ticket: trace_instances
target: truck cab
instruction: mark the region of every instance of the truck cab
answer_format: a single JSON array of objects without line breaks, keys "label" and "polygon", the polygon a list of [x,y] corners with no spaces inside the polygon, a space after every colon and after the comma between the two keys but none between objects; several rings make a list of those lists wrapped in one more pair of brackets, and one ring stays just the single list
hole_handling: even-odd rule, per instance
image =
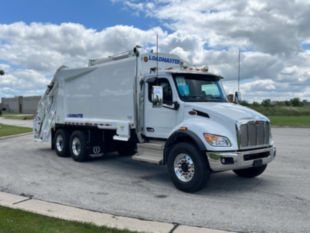
[{"label": "truck cab", "polygon": [[210,173],[231,170],[240,176],[249,178],[258,176],[264,171],[268,163],[274,159],[276,152],[272,139],[269,119],[258,112],[234,103],[229,103],[222,85],[222,77],[206,72],[196,71],[192,72],[185,70],[172,70],[165,72],[144,76],[142,94],[144,102],[143,135],[145,142],[139,146],[142,152],[134,157],[142,160],[167,164],[170,175],[175,185],[183,191],[196,191],[203,187]]}]

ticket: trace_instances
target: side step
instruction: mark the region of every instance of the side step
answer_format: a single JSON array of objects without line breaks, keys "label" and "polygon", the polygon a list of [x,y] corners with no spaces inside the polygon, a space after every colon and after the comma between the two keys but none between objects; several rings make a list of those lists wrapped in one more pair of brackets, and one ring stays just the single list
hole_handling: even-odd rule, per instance
[{"label": "side step", "polygon": [[161,141],[150,141],[150,142],[138,144],[138,153],[134,156],[131,158],[138,161],[141,161],[156,164],[162,164],[163,160],[163,152],[165,143]]}]

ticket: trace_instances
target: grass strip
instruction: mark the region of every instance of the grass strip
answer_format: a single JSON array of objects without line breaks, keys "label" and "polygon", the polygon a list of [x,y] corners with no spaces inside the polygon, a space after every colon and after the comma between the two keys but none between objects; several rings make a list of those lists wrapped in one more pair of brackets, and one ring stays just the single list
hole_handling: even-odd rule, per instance
[{"label": "grass strip", "polygon": [[30,128],[17,126],[13,126],[9,125],[0,124],[0,137],[7,136],[9,136],[19,134],[31,132],[33,130]]},{"label": "grass strip", "polygon": [[45,216],[24,211],[0,206],[0,233],[64,233],[126,233],[133,233],[132,231],[124,230],[119,230],[111,228],[95,226],[96,225],[86,223],[82,223],[74,221],[69,221]]},{"label": "grass strip", "polygon": [[2,116],[6,119],[24,120],[30,120],[34,119],[34,115],[32,114],[3,114]]},{"label": "grass strip", "polygon": [[310,127],[310,116],[269,116],[269,118],[271,121],[271,125],[274,126],[280,126],[299,127]]}]

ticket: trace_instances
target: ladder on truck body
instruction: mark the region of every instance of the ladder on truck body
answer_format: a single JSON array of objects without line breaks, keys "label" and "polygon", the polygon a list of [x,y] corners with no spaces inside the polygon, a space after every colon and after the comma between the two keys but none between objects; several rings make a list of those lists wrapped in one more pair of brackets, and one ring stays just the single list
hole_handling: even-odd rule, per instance
[{"label": "ladder on truck body", "polygon": [[56,77],[59,71],[68,67],[65,66],[60,66],[55,73],[53,78],[46,91],[39,102],[36,116],[34,120],[33,127],[34,137],[35,141],[48,141],[51,135],[51,129],[54,127],[56,118],[56,109],[57,107],[56,98],[58,90],[58,82]]}]

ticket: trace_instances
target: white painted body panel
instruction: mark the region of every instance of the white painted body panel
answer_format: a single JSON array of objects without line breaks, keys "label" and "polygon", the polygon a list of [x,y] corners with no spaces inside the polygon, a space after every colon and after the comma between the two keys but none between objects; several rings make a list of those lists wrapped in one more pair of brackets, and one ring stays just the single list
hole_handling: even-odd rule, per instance
[{"label": "white painted body panel", "polygon": [[[204,103],[186,103],[184,107],[184,121],[174,129],[184,126],[194,132],[203,142],[207,150],[214,151],[219,150],[223,151],[238,150],[236,126],[237,122],[247,119],[269,121],[268,118],[257,112],[248,108],[236,104],[228,103],[218,103],[206,102]],[[204,133],[208,133],[212,134],[225,136],[229,139],[231,143],[231,147],[214,147],[206,142],[203,136]],[[194,109],[206,113],[211,117],[209,118],[198,116],[192,116],[186,113]],[[172,130],[171,134],[174,132]]]},{"label": "white painted body panel", "polygon": [[[50,85],[53,91],[49,92],[47,91],[42,98],[37,111],[37,115],[43,116],[35,119],[34,130],[34,139],[41,141],[48,141],[50,137],[50,129],[57,124],[84,124],[95,125],[103,129],[116,129],[121,133],[123,128],[136,128],[135,119],[136,115],[135,108],[139,111],[139,103],[135,97],[135,81],[139,85],[140,80],[146,75],[151,73],[151,67],[154,75],[157,67],[161,70],[168,68],[180,69],[182,62],[176,55],[158,53],[158,56],[153,53],[144,54],[137,56],[128,52],[128,56],[121,59],[109,58],[97,64],[89,67],[70,69],[66,67],[62,67],[56,72]],[[50,112],[50,99],[53,98],[53,105],[54,111]],[[136,95],[139,96],[140,91],[138,87]],[[128,133],[127,140],[131,136]]]},{"label": "white painted body panel", "polygon": [[[63,95],[63,112],[58,111],[56,123],[71,122],[81,122],[90,123],[94,122],[101,123],[112,120],[116,120],[129,122],[133,125],[134,115],[134,101],[133,93],[135,74],[135,68],[136,58],[132,57],[129,59],[113,62],[113,64],[105,64],[98,66],[88,68],[69,70],[64,70],[60,72],[59,77],[61,83],[60,88]],[[79,72],[79,76],[75,74]]]},{"label": "white painted body panel", "polygon": [[[177,124],[183,121],[183,116],[182,111],[178,110],[178,111],[173,110],[163,106],[158,108],[159,107],[153,107],[151,102],[148,97],[149,95],[148,91],[150,91],[146,83],[145,90],[145,94],[144,101],[145,99],[144,116],[144,133],[147,137],[167,139]],[[168,80],[171,86],[173,95],[173,101],[179,98],[177,96],[177,91],[173,81],[170,74],[164,73],[159,73],[159,78],[164,78]],[[152,132],[148,131],[148,128],[152,128],[155,130]]]},{"label": "white painted body panel", "polygon": [[[174,132],[178,131],[181,127],[185,127],[199,137],[207,150],[214,151],[225,151],[238,150],[236,126],[237,122],[247,119],[269,121],[269,119],[261,114],[255,111],[237,104],[222,102],[183,102],[179,97],[175,86],[173,82],[171,74],[167,72],[161,72],[158,77],[169,79],[173,93],[173,101],[179,102],[180,106],[178,110],[173,110],[162,107],[158,108],[152,106],[151,102],[147,99],[147,89],[145,95],[145,129],[144,134],[149,137],[156,138],[168,139]],[[214,147],[207,143],[204,137],[204,133],[226,136],[231,142],[231,147]],[[204,117],[197,115],[190,115],[188,111],[197,110],[209,115],[209,118]],[[148,132],[146,127],[151,127],[156,130],[153,132]]]}]

